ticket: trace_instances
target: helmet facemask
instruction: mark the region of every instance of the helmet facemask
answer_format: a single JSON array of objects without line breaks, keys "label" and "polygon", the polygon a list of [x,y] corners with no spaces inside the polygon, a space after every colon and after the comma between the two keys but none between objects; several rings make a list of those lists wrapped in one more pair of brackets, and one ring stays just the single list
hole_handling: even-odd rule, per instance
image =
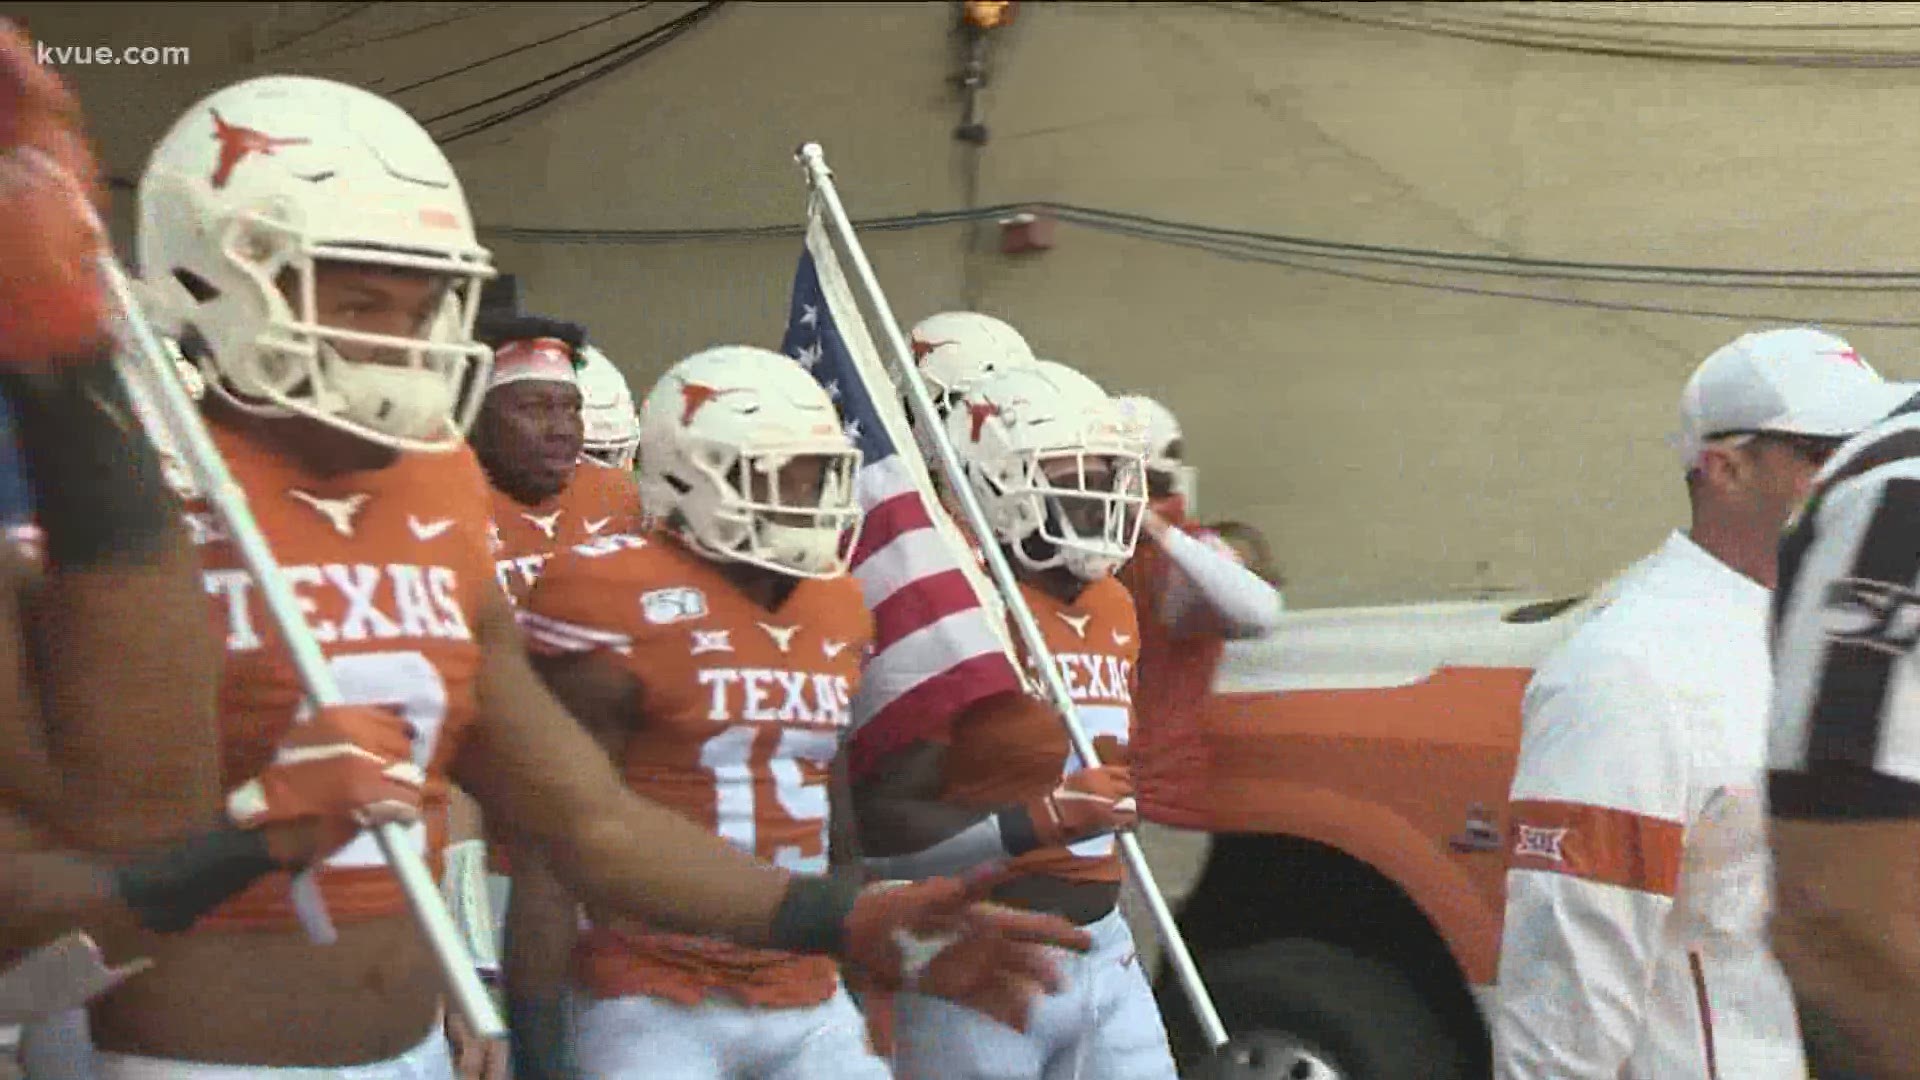
[{"label": "helmet facemask", "polygon": [[1022,564],[1033,570],[1063,568],[1082,580],[1091,581],[1110,575],[1132,557],[1147,500],[1142,456],[1118,444],[1029,451],[1008,455],[996,471],[973,466],[976,482],[984,483],[997,510],[996,530]]},{"label": "helmet facemask", "polygon": [[[682,460],[692,475],[670,475],[667,480],[677,490],[678,528],[692,545],[715,558],[740,562],[800,578],[832,578],[846,573],[864,519],[854,489],[862,458],[858,448],[800,444],[759,446],[750,449],[721,441],[690,439]],[[809,462],[818,462],[817,480],[803,475]]]},{"label": "helmet facemask", "polygon": [[[212,282],[184,267],[155,267],[178,309],[170,321],[194,329],[207,344],[206,371],[209,390],[242,411],[265,416],[303,416],[386,446],[404,450],[442,451],[457,448],[479,405],[491,361],[491,350],[472,339],[481,283],[493,273],[484,259],[362,245],[313,242],[295,222],[275,217],[269,208],[232,213],[209,227],[217,246],[210,263],[221,271]],[[441,292],[433,311],[411,335],[392,335],[321,325],[317,302],[317,278],[326,263],[439,277]],[[348,358],[377,350],[387,362]]]}]

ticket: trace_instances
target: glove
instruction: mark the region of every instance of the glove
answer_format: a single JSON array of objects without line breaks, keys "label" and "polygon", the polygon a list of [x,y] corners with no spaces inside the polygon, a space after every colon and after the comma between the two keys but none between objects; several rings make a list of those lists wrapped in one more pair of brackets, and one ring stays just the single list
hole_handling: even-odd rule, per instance
[{"label": "glove", "polygon": [[95,261],[106,248],[105,233],[93,204],[99,189],[96,163],[84,134],[78,104],[59,78],[36,61],[32,45],[12,24],[0,20],[0,364],[37,364],[99,355],[109,340],[108,298]]},{"label": "glove", "polygon": [[1124,765],[1103,765],[1070,774],[1051,793],[1025,803],[1023,808],[1031,821],[1037,847],[1054,847],[1109,833],[1131,829],[1138,821],[1129,767]]},{"label": "glove", "polygon": [[1048,946],[1084,952],[1092,948],[1091,936],[1060,917],[976,902],[968,888],[955,879],[935,878],[917,882],[878,882],[862,890],[845,922],[845,955],[877,989],[907,991],[943,998],[979,1012],[1018,1031],[1025,1031],[1031,1006],[1036,997],[1059,989],[1063,979]]},{"label": "glove", "polygon": [[351,842],[365,827],[388,823],[411,823],[420,817],[424,773],[411,761],[412,727],[389,709],[366,706],[340,706],[321,709],[311,720],[291,727],[265,771],[228,794],[227,814],[239,827],[266,829],[273,857],[288,868],[302,867],[327,858]]}]

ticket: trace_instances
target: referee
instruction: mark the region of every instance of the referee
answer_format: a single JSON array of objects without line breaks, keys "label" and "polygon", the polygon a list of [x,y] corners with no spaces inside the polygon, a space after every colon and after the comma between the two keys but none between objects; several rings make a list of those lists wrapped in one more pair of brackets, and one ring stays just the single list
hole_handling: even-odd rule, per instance
[{"label": "referee", "polygon": [[1769,791],[1778,893],[1773,931],[1775,949],[1799,996],[1804,1039],[1822,1080],[1899,1080],[1920,1077],[1915,1037],[1920,1014],[1920,648],[1920,384],[1908,384],[1889,417],[1842,446],[1816,479],[1813,495],[1783,536],[1773,609],[1774,669]]}]

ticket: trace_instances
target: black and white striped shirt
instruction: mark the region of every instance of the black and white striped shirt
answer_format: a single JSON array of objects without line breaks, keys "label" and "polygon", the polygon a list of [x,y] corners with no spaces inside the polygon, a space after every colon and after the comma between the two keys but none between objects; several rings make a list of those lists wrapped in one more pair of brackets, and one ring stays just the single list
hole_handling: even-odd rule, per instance
[{"label": "black and white striped shirt", "polygon": [[1920,396],[1891,417],[1847,443],[1823,469],[1811,499],[1783,538],[1773,612],[1774,687],[1770,745],[1770,799],[1774,815],[1789,818],[1920,818]]}]

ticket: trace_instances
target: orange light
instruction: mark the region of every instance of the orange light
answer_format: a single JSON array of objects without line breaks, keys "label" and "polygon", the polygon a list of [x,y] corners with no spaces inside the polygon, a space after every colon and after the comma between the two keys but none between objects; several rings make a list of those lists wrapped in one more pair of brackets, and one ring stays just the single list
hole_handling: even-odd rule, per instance
[{"label": "orange light", "polygon": [[971,24],[979,28],[988,30],[997,28],[1011,22],[1013,18],[1015,5],[1013,0],[968,0],[965,4],[965,19]]}]

